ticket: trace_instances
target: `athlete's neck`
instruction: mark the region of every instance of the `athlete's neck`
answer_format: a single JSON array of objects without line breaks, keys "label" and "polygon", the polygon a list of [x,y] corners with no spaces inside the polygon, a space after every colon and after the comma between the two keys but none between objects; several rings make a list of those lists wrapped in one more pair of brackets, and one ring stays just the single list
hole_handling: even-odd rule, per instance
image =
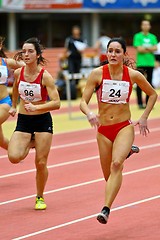
[{"label": "athlete's neck", "polygon": [[33,64],[26,65],[25,68],[25,72],[29,74],[33,74],[32,75],[38,72],[39,72],[39,66],[37,64],[31,63]]},{"label": "athlete's neck", "polygon": [[109,73],[112,80],[122,80],[123,72],[123,64],[122,66],[120,65],[121,66],[117,65],[119,66],[115,65],[110,65],[108,66],[109,68]]},{"label": "athlete's neck", "polygon": [[108,64],[108,67],[110,74],[118,74],[122,72],[123,70],[123,65],[120,65]]}]

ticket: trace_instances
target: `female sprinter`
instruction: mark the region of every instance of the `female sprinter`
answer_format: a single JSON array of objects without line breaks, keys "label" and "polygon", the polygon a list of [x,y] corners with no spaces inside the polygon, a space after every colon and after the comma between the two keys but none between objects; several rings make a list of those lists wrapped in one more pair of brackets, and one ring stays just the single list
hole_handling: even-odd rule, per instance
[{"label": "female sprinter", "polygon": [[[133,84],[136,83],[149,97],[149,99],[146,108],[137,123],[139,125],[140,133],[145,137],[149,131],[147,124],[148,117],[157,99],[157,95],[155,91],[141,73],[128,67],[125,65],[126,47],[125,41],[121,38],[112,38],[107,45],[107,52],[108,64],[94,69],[89,76],[80,104],[81,111],[86,115],[91,125],[97,128],[97,139],[99,150],[101,166],[106,181],[105,204],[97,219],[101,224],[106,224],[109,216],[111,206],[121,186],[122,180],[122,176],[123,164],[131,148],[134,138],[134,127],[130,119],[131,115],[129,107],[129,100],[131,93]],[[95,89],[97,94],[99,113],[98,117],[90,110],[88,104]]]},{"label": "female sprinter", "polygon": [[8,139],[4,137],[2,128],[2,124],[8,119],[9,115],[9,109],[10,109],[12,104],[11,101],[10,97],[7,90],[7,86],[9,74],[9,71],[12,70],[16,69],[25,65],[25,63],[21,61],[17,61],[13,59],[7,57],[4,51],[3,43],[5,39],[4,38],[0,36],[0,146],[5,149],[7,150],[9,141]]},{"label": "female sprinter", "polygon": [[[35,135],[35,148],[36,182],[37,192],[35,208],[37,210],[41,210],[46,209],[46,205],[43,196],[43,194],[47,179],[48,175],[47,164],[47,160],[51,145],[53,129],[52,128],[52,120],[50,112],[51,110],[55,110],[60,108],[60,101],[59,96],[52,77],[42,66],[46,62],[42,55],[42,47],[39,42],[38,38],[30,38],[24,42],[22,49],[22,58],[26,64],[26,66],[16,70],[14,73],[15,80],[13,88],[12,107],[9,113],[13,116],[15,115],[16,111],[18,96],[20,96],[20,100],[18,117],[17,124],[16,128],[11,138],[8,149],[8,154],[9,160],[13,163],[18,163],[26,157],[28,153],[31,146],[30,143],[32,136]],[[49,95],[49,100],[47,101]]]}]

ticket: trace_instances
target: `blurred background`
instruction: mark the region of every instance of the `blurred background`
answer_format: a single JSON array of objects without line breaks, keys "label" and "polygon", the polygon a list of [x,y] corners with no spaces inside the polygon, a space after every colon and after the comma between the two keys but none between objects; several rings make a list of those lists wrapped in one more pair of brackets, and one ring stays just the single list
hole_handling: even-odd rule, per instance
[{"label": "blurred background", "polygon": [[160,30],[159,26],[160,22],[160,1],[158,0],[101,0],[31,0],[0,0],[0,34],[6,37],[6,47],[10,50],[14,50],[20,47],[23,41],[34,35],[38,37],[47,48],[58,47],[63,47],[65,39],[70,33],[72,25],[79,25],[81,28],[83,38],[87,40],[89,46],[93,46],[100,33],[101,29],[105,30],[106,34],[110,37],[117,36],[123,36],[126,40],[128,45],[132,45],[133,34],[140,30],[140,23],[142,19],[147,19],[151,21],[152,27],[152,32],[160,39]]},{"label": "blurred background", "polygon": [[[135,60],[136,51],[133,45],[133,37],[135,33],[141,31],[140,26],[142,19],[149,20],[151,23],[151,32],[156,35],[159,42],[160,38],[160,0],[79,0],[4,0],[0,0],[0,35],[5,37],[5,47],[13,57],[15,52],[20,48],[25,40],[31,37],[37,37],[46,48],[44,57],[48,60],[47,69],[52,75],[54,79],[57,79],[57,75],[60,69],[65,70],[65,62],[61,63],[63,55],[66,38],[71,35],[72,27],[75,25],[79,26],[81,31],[81,36],[87,43],[87,47],[84,52],[82,58],[82,68],[89,72],[94,67],[99,66],[98,57],[98,53],[94,49],[97,39],[100,37],[102,29],[109,38],[122,36],[126,41],[130,57]],[[83,90],[84,85],[78,87]]]}]

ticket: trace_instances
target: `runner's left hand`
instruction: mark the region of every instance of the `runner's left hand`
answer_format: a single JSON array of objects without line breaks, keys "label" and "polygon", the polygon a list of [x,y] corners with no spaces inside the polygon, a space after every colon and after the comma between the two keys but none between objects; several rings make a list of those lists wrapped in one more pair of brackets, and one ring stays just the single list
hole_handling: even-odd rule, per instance
[{"label": "runner's left hand", "polygon": [[139,125],[140,134],[144,135],[142,136],[147,136],[149,132],[149,130],[147,124],[147,119],[141,118],[136,122],[135,123],[134,125],[136,125],[134,126]]},{"label": "runner's left hand", "polygon": [[25,110],[28,112],[32,112],[36,111],[36,105],[34,105],[31,103],[26,103],[24,106]]}]

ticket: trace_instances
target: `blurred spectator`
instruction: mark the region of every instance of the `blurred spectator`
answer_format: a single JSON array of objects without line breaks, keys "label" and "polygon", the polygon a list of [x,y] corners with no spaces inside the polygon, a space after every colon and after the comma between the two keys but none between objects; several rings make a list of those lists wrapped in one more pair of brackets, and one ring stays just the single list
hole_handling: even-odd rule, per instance
[{"label": "blurred spectator", "polygon": [[[152,85],[152,75],[155,63],[155,57],[154,53],[157,49],[157,42],[158,44],[157,38],[154,34],[150,33],[151,25],[149,21],[147,20],[143,20],[141,23],[141,32],[136,33],[133,38],[133,45],[136,49],[137,50],[136,61],[136,65],[137,69],[147,75],[146,76],[146,77],[149,83]],[[145,108],[142,97],[142,91],[138,85],[136,89],[137,93],[137,99],[138,105],[140,109]],[[148,96],[146,96],[146,103],[145,101],[146,104],[148,100]]]},{"label": "blurred spectator", "polygon": [[152,84],[154,88],[160,88],[160,41],[157,45],[157,50],[154,52],[156,61],[155,62],[155,66],[153,70],[152,79]]},{"label": "blurred spectator", "polygon": [[160,41],[157,45],[157,49],[154,53],[156,61],[158,61],[159,65],[160,63]]},{"label": "blurred spectator", "polygon": [[55,84],[57,87],[60,97],[61,101],[62,100],[66,99],[66,79],[64,73],[63,75],[63,71],[60,70],[57,75]]},{"label": "blurred spectator", "polygon": [[66,38],[65,43],[65,54],[68,59],[68,67],[69,73],[79,73],[81,68],[82,53],[86,47],[87,46],[85,42],[82,40],[81,36],[81,32],[79,27],[77,26],[73,26],[72,29],[72,35]]},{"label": "blurred spectator", "polygon": [[[66,82],[66,77],[64,73],[63,74],[63,70],[60,70],[57,75],[55,84],[57,87],[60,97],[61,100],[66,100],[67,98]],[[76,99],[76,88],[73,81],[71,82],[70,83],[70,89],[71,99]]]},{"label": "blurred spectator", "polygon": [[102,63],[106,61],[107,61],[106,51],[107,49],[107,45],[111,38],[107,36],[106,35],[105,31],[103,29],[100,34],[100,36],[96,42],[94,47],[96,51],[99,56],[100,63]]},{"label": "blurred spectator", "polygon": [[152,83],[153,87],[157,89],[158,88],[160,88],[160,62],[158,61],[156,61],[155,66],[153,70],[152,79]]},{"label": "blurred spectator", "polygon": [[[65,43],[65,50],[64,54],[68,60],[68,69],[69,73],[73,74],[76,73],[80,73],[82,60],[82,54],[85,49],[87,46],[87,44],[82,40],[81,35],[81,31],[79,27],[77,26],[73,26],[72,29],[72,35],[66,38]],[[72,86],[78,84],[79,80],[80,79],[76,79],[72,80]],[[76,90],[76,85],[75,87],[75,92]],[[74,80],[74,84],[73,82]]]},{"label": "blurred spectator", "polygon": [[67,70],[68,68],[68,60],[66,55],[63,54],[65,53],[62,53],[59,58],[60,69],[61,68],[63,70]]}]

